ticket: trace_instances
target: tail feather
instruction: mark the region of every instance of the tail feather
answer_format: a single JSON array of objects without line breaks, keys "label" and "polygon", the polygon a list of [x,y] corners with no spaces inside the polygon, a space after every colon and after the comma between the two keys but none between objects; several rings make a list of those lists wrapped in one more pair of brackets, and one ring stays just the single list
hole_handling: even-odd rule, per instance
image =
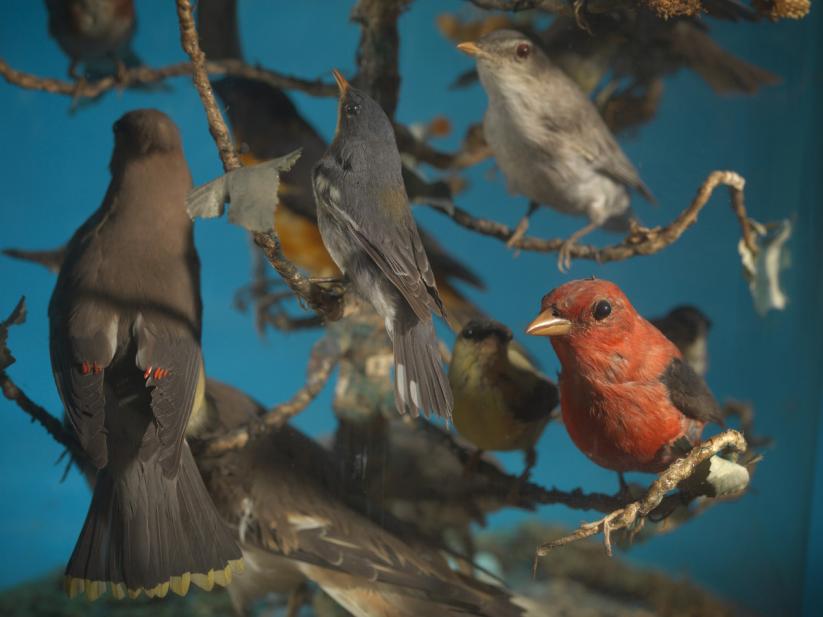
[{"label": "tail feather", "polygon": [[143,593],[150,597],[164,597],[170,590],[184,596],[191,583],[208,590],[216,584],[226,586],[233,573],[241,570],[241,554],[229,530],[220,519],[200,476],[188,446],[184,444],[179,472],[175,477],[167,477],[156,460],[136,461],[116,476],[106,469],[99,472],[89,512],[77,543],[66,569],[66,588],[71,597],[84,591],[91,601],[102,594],[110,584],[114,597],[136,597]]},{"label": "tail feather", "polygon": [[422,411],[427,417],[431,411],[443,418],[450,419],[453,406],[452,393],[441,363],[437,339],[431,319],[422,321],[411,315],[392,326],[395,366],[395,389],[396,405],[400,413],[407,413],[415,417]]}]

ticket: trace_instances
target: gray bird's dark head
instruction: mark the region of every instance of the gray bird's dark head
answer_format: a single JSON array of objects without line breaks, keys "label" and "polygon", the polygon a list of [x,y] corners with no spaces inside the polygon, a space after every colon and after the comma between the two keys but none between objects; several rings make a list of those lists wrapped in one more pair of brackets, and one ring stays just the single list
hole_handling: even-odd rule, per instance
[{"label": "gray bird's dark head", "polygon": [[125,113],[113,126],[115,145],[112,160],[112,167],[119,161],[156,153],[171,152],[182,150],[180,134],[175,124],[166,114],[154,109],[141,109]]},{"label": "gray bird's dark head", "polygon": [[457,48],[476,59],[480,80],[488,91],[491,81],[515,82],[519,83],[526,79],[535,79],[546,68],[551,66],[543,51],[522,33],[512,30],[496,30],[485,35],[476,41],[460,43]]},{"label": "gray bird's dark head", "polygon": [[338,124],[335,139],[343,138],[356,140],[386,142],[394,143],[394,132],[392,124],[379,104],[364,92],[350,85],[340,72],[335,69],[333,74],[339,88]]}]

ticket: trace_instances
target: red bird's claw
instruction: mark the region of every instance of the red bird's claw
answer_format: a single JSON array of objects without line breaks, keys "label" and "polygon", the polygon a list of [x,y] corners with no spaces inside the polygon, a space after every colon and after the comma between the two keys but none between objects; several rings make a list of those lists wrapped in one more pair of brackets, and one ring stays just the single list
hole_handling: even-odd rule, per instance
[{"label": "red bird's claw", "polygon": [[92,365],[92,369],[94,373],[94,374],[98,374],[102,373],[103,369],[102,365],[101,367],[96,361]]},{"label": "red bird's claw", "polygon": [[157,368],[154,373],[155,380],[156,379],[161,379],[169,375],[169,369]]},{"label": "red bird's claw", "polygon": [[92,370],[91,366],[88,362],[84,361],[81,366],[81,374],[86,375],[88,375]]},{"label": "red bird's claw", "polygon": [[145,371],[143,375],[144,380],[146,380],[151,376],[153,369],[150,365]]}]

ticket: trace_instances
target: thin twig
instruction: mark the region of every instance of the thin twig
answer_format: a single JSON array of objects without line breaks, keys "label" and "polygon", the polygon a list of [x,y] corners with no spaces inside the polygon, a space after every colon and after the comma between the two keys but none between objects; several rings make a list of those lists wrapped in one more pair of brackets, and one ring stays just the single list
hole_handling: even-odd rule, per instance
[{"label": "thin twig", "polygon": [[[621,243],[599,249],[590,245],[572,245],[570,252],[571,257],[595,260],[601,263],[625,260],[638,255],[648,255],[656,253],[677,241],[683,233],[697,221],[698,214],[706,204],[717,186],[724,185],[729,187],[733,209],[740,223],[743,241],[753,253],[757,253],[756,235],[747,216],[743,200],[744,178],[734,171],[713,171],[704,181],[690,205],[671,223],[665,227],[647,228],[636,225]],[[444,214],[461,226],[475,232],[507,242],[515,232],[512,228],[493,220],[477,218],[457,206],[451,209],[435,204],[428,205]],[[518,250],[538,252],[558,252],[567,240],[561,238],[546,239],[524,236],[512,246]]]},{"label": "thin twig", "polygon": [[268,427],[279,428],[308,406],[320,393],[328,381],[339,359],[339,350],[335,343],[326,336],[313,346],[307,369],[307,380],[304,386],[288,401],[271,408],[261,419],[259,423],[235,430],[209,442],[202,453],[211,456],[221,454],[227,451],[243,448],[256,433]]},{"label": "thin twig", "polygon": [[[0,58],[0,75],[9,83],[26,89],[42,91],[69,96],[76,99],[93,98],[112,90],[157,83],[168,79],[192,74],[193,65],[187,61],[158,68],[140,66],[124,70],[117,74],[90,81],[82,80],[76,82],[42,77],[16,70]],[[205,67],[208,74],[215,76],[225,75],[245,78],[265,83],[278,88],[298,90],[310,95],[320,97],[336,97],[337,91],[336,85],[320,80],[308,80],[249,65],[240,60],[207,61]]]},{"label": "thin twig", "polygon": [[[210,132],[217,146],[224,169],[227,173],[241,166],[228,129],[218,105],[208,78],[205,55],[200,48],[190,0],[177,0],[177,11],[179,20],[182,46],[192,61],[192,79],[197,89],[207,116]],[[284,256],[279,239],[275,232],[265,233],[255,232],[253,236],[255,243],[262,248],[269,261],[292,290],[314,310],[327,320],[333,320],[342,316],[342,298],[338,290],[315,284],[301,274],[297,267]]]},{"label": "thin twig", "polygon": [[4,369],[0,374],[0,387],[6,399],[15,403],[19,408],[42,426],[54,440],[64,446],[71,454],[75,458],[84,456],[78,442],[62,423],[45,409],[30,399],[23,390],[19,388]]},{"label": "thin twig", "polygon": [[356,85],[364,90],[379,103],[389,118],[393,118],[397,105],[400,82],[400,76],[398,68],[399,36],[397,25],[398,18],[408,5],[411,0],[359,0],[352,11],[352,20],[361,25],[361,36],[357,52],[358,74],[356,78]]},{"label": "thin twig", "polygon": [[536,552],[534,567],[536,568],[538,558],[544,556],[556,548],[603,532],[607,554],[611,555],[611,532],[619,529],[631,527],[637,524],[642,525],[646,517],[659,506],[668,492],[673,490],[679,483],[693,475],[699,464],[722,451],[730,448],[740,452],[746,451],[747,445],[742,434],[734,430],[728,430],[705,441],[693,448],[689,454],[671,464],[668,469],[661,473],[642,498],[610,513],[598,521],[581,525],[575,532],[553,541],[540,545]]}]

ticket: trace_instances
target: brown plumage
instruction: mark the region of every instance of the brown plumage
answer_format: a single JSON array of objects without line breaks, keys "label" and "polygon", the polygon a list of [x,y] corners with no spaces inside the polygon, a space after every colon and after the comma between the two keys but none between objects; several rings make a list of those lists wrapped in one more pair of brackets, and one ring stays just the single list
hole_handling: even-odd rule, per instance
[{"label": "brown plumage", "polygon": [[[518,603],[505,589],[487,585],[451,570],[442,551],[404,524],[372,507],[368,516],[364,505],[355,503],[338,467],[323,447],[288,425],[259,437],[243,450],[228,451],[216,457],[197,457],[209,490],[224,517],[235,526],[247,563],[246,572],[227,588],[238,611],[243,611],[268,592],[291,593],[303,582],[312,581],[356,617],[390,617],[477,615],[512,616],[524,614]],[[232,428],[232,423],[264,412],[256,402],[231,388],[210,382],[211,402],[207,411],[215,416],[203,425],[221,431]],[[215,434],[204,428],[189,438],[207,438]]]},{"label": "brown plumage", "polygon": [[193,242],[192,225],[184,207],[191,180],[176,126],[167,116],[153,109],[127,113],[114,125],[115,146],[110,165],[112,180],[101,207],[83,224],[70,241],[49,308],[51,356],[55,379],[71,425],[86,455],[98,471],[93,499],[83,530],[66,569],[66,586],[71,595],[84,591],[92,600],[110,586],[115,595],[165,596],[169,589],[183,595],[191,582],[210,590],[214,583],[226,584],[231,576],[231,565],[241,557],[238,548],[218,517],[194,465],[184,434],[190,416],[202,406],[204,376],[200,351],[201,309],[199,290],[199,263]]}]

